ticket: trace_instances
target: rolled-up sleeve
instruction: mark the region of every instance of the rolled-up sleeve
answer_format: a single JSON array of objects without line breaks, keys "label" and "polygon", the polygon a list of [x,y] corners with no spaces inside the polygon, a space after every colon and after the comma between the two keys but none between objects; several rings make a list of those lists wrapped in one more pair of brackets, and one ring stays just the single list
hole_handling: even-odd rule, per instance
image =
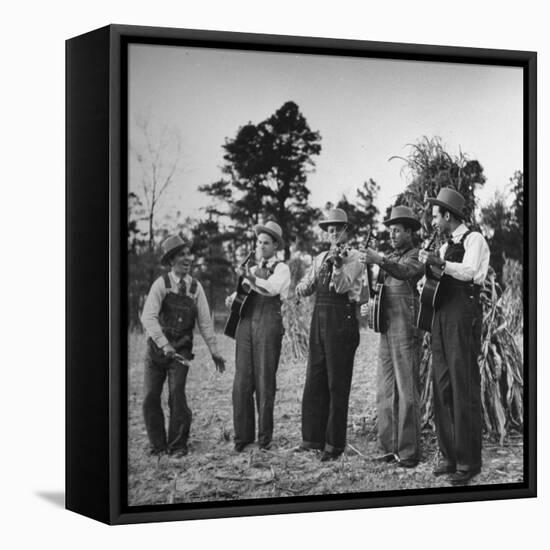
[{"label": "rolled-up sleeve", "polygon": [[161,348],[169,342],[163,332],[159,320],[159,316],[163,301],[166,295],[166,288],[163,278],[159,277],[153,284],[146,299],[140,320],[147,335],[154,341],[157,346]]},{"label": "rolled-up sleeve", "polygon": [[198,313],[197,318],[198,327],[202,337],[209,348],[211,354],[218,354],[213,322],[210,314],[210,310],[204,290],[201,284],[198,282],[197,289],[197,296],[196,301]]}]

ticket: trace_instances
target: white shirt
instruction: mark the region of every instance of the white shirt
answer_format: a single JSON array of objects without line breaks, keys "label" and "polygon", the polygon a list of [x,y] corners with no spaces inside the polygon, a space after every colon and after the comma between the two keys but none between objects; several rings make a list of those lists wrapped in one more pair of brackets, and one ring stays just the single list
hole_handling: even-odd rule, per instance
[{"label": "white shirt", "polygon": [[[266,279],[256,278],[254,285],[248,279],[244,279],[254,291],[265,296],[275,296],[280,295],[281,300],[287,300],[290,284],[290,270],[287,264],[283,262],[279,262],[276,266],[272,274]],[[267,268],[270,269],[277,260],[275,256],[267,260]],[[251,268],[251,271],[254,275],[259,266],[255,266]]]},{"label": "white shirt", "polygon": [[[478,232],[471,232],[465,239],[463,243],[465,251],[462,262],[457,262],[445,261],[445,274],[462,281],[470,281],[473,279],[474,284],[482,285],[486,277],[488,271],[490,256],[490,252],[489,247],[484,237]],[[460,224],[451,235],[453,242],[458,243],[462,237],[469,229],[463,224]],[[445,242],[441,247],[439,252],[442,260],[449,245]]]},{"label": "white shirt", "polygon": [[[163,332],[159,322],[159,316],[163,301],[168,292],[162,275],[153,284],[147,297],[141,317],[142,324],[148,336],[161,348],[169,342]],[[209,349],[212,354],[217,354],[216,338],[208,304],[202,285],[197,280],[197,290],[194,296],[190,295],[191,276],[187,275],[185,279],[187,294],[196,301],[197,309],[197,322],[199,330]],[[176,277],[172,271],[168,273],[171,283],[171,287],[170,291],[177,293],[180,278]]]}]

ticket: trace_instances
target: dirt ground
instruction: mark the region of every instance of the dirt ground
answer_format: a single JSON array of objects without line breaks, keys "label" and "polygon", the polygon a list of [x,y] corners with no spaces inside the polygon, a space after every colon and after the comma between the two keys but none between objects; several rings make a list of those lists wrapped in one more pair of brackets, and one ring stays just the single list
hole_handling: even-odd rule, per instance
[{"label": "dirt ground", "polygon": [[[187,398],[194,415],[189,443],[190,454],[177,460],[163,455],[160,459],[147,455],[147,440],[141,412],[145,337],[137,333],[129,334],[129,427],[128,502],[130,506],[140,505],[282,497],[440,487],[450,486],[445,477],[437,478],[430,474],[437,459],[435,435],[429,428],[422,435],[423,456],[421,462],[414,470],[372,461],[379,453],[376,442],[375,391],[376,356],[378,336],[366,329],[361,332],[361,342],[356,355],[348,421],[348,446],[341,458],[333,462],[320,463],[318,452],[298,453],[292,451],[300,442],[300,407],[305,374],[305,361],[290,360],[285,352],[278,370],[278,389],[275,408],[274,446],[267,452],[253,444],[240,454],[233,450],[231,390],[234,372],[234,341],[220,334],[217,341],[228,364],[224,374],[217,373],[201,336],[195,338],[195,358],[188,377]],[[504,447],[485,439],[483,450],[483,470],[470,484],[477,485],[523,482],[523,442],[520,433],[509,437]],[[166,395],[162,397],[166,408]]]}]

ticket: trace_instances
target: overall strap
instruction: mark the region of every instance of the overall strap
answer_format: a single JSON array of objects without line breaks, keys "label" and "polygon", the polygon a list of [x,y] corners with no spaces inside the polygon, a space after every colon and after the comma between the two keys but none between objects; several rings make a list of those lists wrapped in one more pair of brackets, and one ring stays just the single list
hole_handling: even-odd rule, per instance
[{"label": "overall strap", "polygon": [[171,280],[168,273],[164,273],[163,276],[162,275],[164,281],[166,290],[169,291],[171,288]]},{"label": "overall strap", "polygon": [[464,242],[467,236],[473,232],[469,229],[468,230],[468,231],[464,233],[460,240],[458,244],[464,245]]},{"label": "overall strap", "polygon": [[198,294],[198,283],[196,279],[192,277],[190,287],[190,293],[193,298],[196,299],[196,295]]},{"label": "overall strap", "polygon": [[269,269],[268,272],[269,276],[273,275],[276,267],[279,263],[282,263],[278,260],[276,260]]}]

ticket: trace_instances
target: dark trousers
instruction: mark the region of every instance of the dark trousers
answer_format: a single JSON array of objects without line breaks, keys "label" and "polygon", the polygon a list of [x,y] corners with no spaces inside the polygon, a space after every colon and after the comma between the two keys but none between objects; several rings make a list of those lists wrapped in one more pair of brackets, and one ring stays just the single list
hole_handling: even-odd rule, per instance
[{"label": "dark trousers", "polygon": [[[192,413],[188,406],[185,391],[188,367],[177,362],[158,358],[149,346],[147,353],[145,363],[143,414],[147,433],[152,448],[157,451],[174,451],[186,445],[189,435]],[[166,435],[165,420],[161,405],[161,394],[166,378],[168,378],[168,400],[169,412],[168,435]]]},{"label": "dark trousers", "polygon": [[482,420],[480,378],[478,361],[481,339],[481,309],[472,285],[466,286],[455,286],[444,289],[440,307],[435,312],[432,330],[432,351],[434,402],[434,415],[439,447],[445,461],[459,470],[470,471],[479,469],[481,465],[481,446],[482,442],[481,425]]},{"label": "dark trousers", "polygon": [[379,442],[383,452],[396,454],[402,459],[420,460],[420,393],[419,370],[421,339],[420,331],[414,327],[414,319],[416,311],[416,299],[407,282],[397,286],[388,286],[384,287],[383,310],[386,330],[380,336],[379,357],[377,375],[377,421]]},{"label": "dark trousers", "polygon": [[236,332],[236,367],[232,393],[235,442],[246,444],[255,441],[255,418],[254,395],[258,417],[258,441],[260,445],[267,445],[271,442],[273,433],[273,417],[276,389],[276,374],[280,357],[283,328],[279,298],[270,298],[257,295],[247,309],[245,317],[240,320]]},{"label": "dark trousers", "polygon": [[359,341],[359,332],[354,303],[325,304],[315,304],[310,331],[309,356],[302,405],[302,446],[307,448],[322,449],[332,453],[341,453],[345,450],[349,396],[351,387],[354,357]]}]

